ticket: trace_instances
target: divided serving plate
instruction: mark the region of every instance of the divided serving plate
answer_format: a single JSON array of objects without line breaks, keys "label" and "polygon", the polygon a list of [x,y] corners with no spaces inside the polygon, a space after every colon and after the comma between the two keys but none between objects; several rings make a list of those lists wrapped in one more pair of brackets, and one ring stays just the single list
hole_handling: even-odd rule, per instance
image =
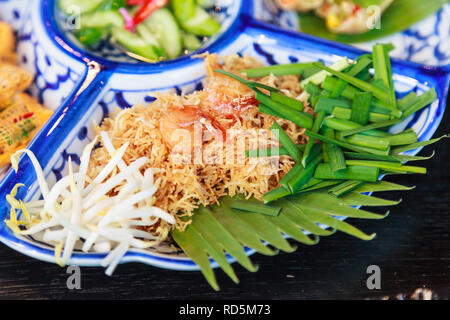
[{"label": "divided serving plate", "polygon": [[[179,93],[201,89],[205,73],[203,61],[189,55],[155,64],[125,62],[99,57],[84,50],[78,46],[61,31],[55,18],[55,0],[0,0],[0,15],[6,16],[18,33],[18,49],[20,64],[35,75],[35,82],[31,91],[44,105],[54,110],[54,114],[29,145],[39,161],[50,184],[54,183],[68,172],[67,163],[69,156],[78,165],[81,152],[94,136],[93,122],[98,124],[114,110],[154,101],[153,92],[173,90]],[[196,53],[209,52],[221,55],[238,54],[252,56],[265,64],[274,64],[295,62],[320,61],[328,64],[345,57],[352,59],[365,52],[359,49],[285,30],[260,22],[256,18],[270,15],[262,1],[228,0],[218,0],[218,5],[221,9],[219,15],[223,27],[220,33]],[[438,94],[438,101],[397,126],[399,130],[410,126],[417,132],[420,140],[427,140],[431,138],[439,125],[444,113],[450,79],[450,66],[440,67],[426,66],[394,59],[392,63],[396,91],[401,96],[413,90],[420,94],[431,87],[435,87]],[[28,237],[16,236],[3,222],[9,211],[5,197],[16,183],[24,183],[26,187],[19,190],[18,197],[28,200],[40,198],[35,173],[29,160],[26,156],[21,162],[18,174],[10,170],[0,184],[0,241],[12,248],[31,257],[50,262],[55,262],[53,248]],[[122,262],[140,262],[159,267],[177,270],[198,270],[198,266],[181,252],[169,253],[165,244],[159,247],[146,250],[131,250],[123,257]],[[106,254],[94,253],[84,253],[79,251],[74,253],[69,263],[82,266],[98,266]],[[246,252],[250,255],[254,252],[247,248]],[[417,149],[408,154],[416,154]],[[234,260],[228,256],[229,263]]]}]

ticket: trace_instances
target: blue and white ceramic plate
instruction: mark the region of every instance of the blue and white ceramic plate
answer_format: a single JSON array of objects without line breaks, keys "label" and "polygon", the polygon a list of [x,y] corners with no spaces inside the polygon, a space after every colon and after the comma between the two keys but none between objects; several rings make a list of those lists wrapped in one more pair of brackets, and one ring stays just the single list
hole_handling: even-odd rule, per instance
[{"label": "blue and white ceramic plate", "polygon": [[[424,20],[417,23],[406,30],[398,33],[369,42],[354,44],[359,48],[370,51],[373,44],[380,43],[392,43],[396,46],[395,50],[391,52],[391,56],[401,59],[429,65],[450,65],[450,4],[445,4],[442,9]],[[292,11],[285,11],[278,9],[275,4],[275,0],[263,0],[266,9],[261,11],[260,17],[266,21],[291,30],[299,30],[299,19],[297,13]]]},{"label": "blue and white ceramic plate", "polygon": [[[0,0],[1,18],[11,22],[18,32],[18,47],[21,64],[36,76],[32,92],[45,105],[55,110],[54,115],[33,140],[29,147],[35,154],[42,165],[47,179],[52,184],[68,172],[67,161],[69,157],[78,164],[82,149],[93,137],[92,122],[99,123],[116,108],[126,108],[138,103],[155,101],[153,95],[156,91],[174,90],[178,92],[200,89],[205,73],[203,61],[190,55],[155,64],[120,62],[98,57],[78,47],[58,28],[54,13],[55,0],[18,0],[10,1]],[[257,21],[254,17],[267,17],[270,13],[261,1],[221,0],[220,3],[224,27],[220,34],[199,52],[212,52],[224,55],[235,53],[251,55],[266,64],[313,61],[334,62],[343,57],[354,58],[362,54],[362,50],[284,30]],[[426,109],[405,121],[402,127],[412,127],[422,140],[430,139],[437,128],[443,116],[449,84],[449,67],[431,67],[394,59],[393,66],[395,84],[398,94],[403,95],[412,90],[420,93],[431,87],[436,87],[439,100]],[[155,266],[177,270],[198,270],[197,264],[181,253],[169,253],[165,245],[147,250],[130,250],[121,262],[140,262]],[[29,238],[16,236],[2,223],[9,211],[5,200],[0,200],[0,240],[9,247],[37,259],[54,262],[54,252],[52,247]],[[23,158],[18,174],[10,170],[0,184],[0,199],[4,198],[18,181],[27,185],[17,196],[28,200],[40,198],[35,174],[28,158]],[[76,252],[69,263],[85,266],[98,266],[106,254]],[[247,254],[254,253],[248,248]]]}]

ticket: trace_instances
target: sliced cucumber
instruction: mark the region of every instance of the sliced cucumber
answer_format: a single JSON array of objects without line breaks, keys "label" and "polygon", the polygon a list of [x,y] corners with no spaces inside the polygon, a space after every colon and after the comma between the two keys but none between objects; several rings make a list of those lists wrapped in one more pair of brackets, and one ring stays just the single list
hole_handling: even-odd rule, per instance
[{"label": "sliced cucumber", "polygon": [[90,13],[83,14],[80,18],[81,28],[104,28],[113,26],[119,28],[124,28],[125,23],[124,19],[121,14],[117,11],[111,10],[104,11],[98,11]]},{"label": "sliced cucumber", "polygon": [[185,20],[180,22],[182,26],[186,31],[194,34],[200,36],[211,36],[220,31],[221,25],[212,18],[204,9],[197,5],[196,8],[195,15],[191,19]]},{"label": "sliced cucumber", "polygon": [[173,59],[177,57],[181,54],[182,50],[182,45],[181,32],[176,20],[173,14],[169,10],[165,8],[161,8],[153,13],[150,17],[146,19],[144,23],[155,37],[167,54],[169,58]]},{"label": "sliced cucumber", "polygon": [[58,3],[59,8],[66,14],[86,13],[95,9],[101,4],[103,0],[59,0]]},{"label": "sliced cucumber", "polygon": [[103,28],[83,28],[76,31],[75,34],[79,41],[85,45],[89,46],[97,42],[101,39],[106,36],[107,32],[108,31]]},{"label": "sliced cucumber", "polygon": [[202,43],[198,38],[196,35],[189,33],[183,32],[183,35],[182,35],[184,47],[190,51],[194,51],[199,49],[202,45]]},{"label": "sliced cucumber", "polygon": [[152,45],[153,45],[154,50],[160,57],[167,58],[168,56],[164,49],[161,46],[158,42],[156,38],[152,33],[146,24],[139,24],[136,28],[137,33],[148,43]]},{"label": "sliced cucumber", "polygon": [[136,34],[122,28],[114,28],[111,30],[112,38],[125,48],[133,53],[150,60],[157,62],[159,59],[159,55],[155,51],[153,45],[148,43],[142,38]]},{"label": "sliced cucumber", "polygon": [[179,21],[190,19],[195,15],[196,6],[195,5],[195,0],[173,0],[171,1],[172,7],[172,9],[175,16]]},{"label": "sliced cucumber", "polygon": [[215,0],[198,0],[196,1],[198,5],[202,7],[207,9],[212,8],[215,4]]}]

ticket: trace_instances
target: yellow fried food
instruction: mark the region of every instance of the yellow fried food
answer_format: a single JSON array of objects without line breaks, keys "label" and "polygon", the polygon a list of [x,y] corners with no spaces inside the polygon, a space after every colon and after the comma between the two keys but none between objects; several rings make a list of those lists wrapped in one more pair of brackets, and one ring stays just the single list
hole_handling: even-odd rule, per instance
[{"label": "yellow fried food", "polygon": [[44,107],[34,98],[25,93],[17,93],[14,97],[8,107],[0,111],[0,121],[13,121],[17,117],[28,113],[33,112]]},{"label": "yellow fried food", "polygon": [[17,114],[12,118],[8,118],[0,120],[0,167],[9,164],[11,155],[17,150],[26,146],[29,142],[43,125],[50,117],[53,111],[41,107],[33,111],[22,114]]},{"label": "yellow fried food", "polygon": [[33,76],[27,71],[16,65],[15,40],[14,33],[11,27],[4,23],[0,22],[0,167],[9,164],[11,155],[17,150],[25,147],[52,114],[51,110],[46,109],[33,98],[27,94],[22,92],[32,84]]},{"label": "yellow fried food", "polygon": [[14,34],[12,29],[8,24],[1,22],[0,23],[0,59],[6,58],[8,61],[10,57],[15,55],[14,53],[15,43],[15,39]]},{"label": "yellow fried food", "polygon": [[34,77],[27,71],[15,65],[8,63],[0,63],[0,107],[10,104],[11,100],[14,96],[16,92],[20,92],[24,90],[29,87]]}]

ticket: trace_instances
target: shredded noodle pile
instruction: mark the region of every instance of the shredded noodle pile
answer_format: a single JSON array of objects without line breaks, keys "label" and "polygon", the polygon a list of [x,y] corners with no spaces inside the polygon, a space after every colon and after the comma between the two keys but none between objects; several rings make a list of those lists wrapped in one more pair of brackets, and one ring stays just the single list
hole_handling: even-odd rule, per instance
[{"label": "shredded noodle pile", "polygon": [[[277,139],[271,134],[270,129],[275,117],[258,112],[258,103],[254,97],[253,92],[235,80],[214,72],[217,67],[236,74],[238,70],[262,66],[251,57],[228,56],[220,64],[216,55],[209,55],[205,58],[208,78],[203,90],[179,96],[174,93],[156,94],[156,101],[147,106],[137,105],[129,109],[118,111],[111,117],[104,120],[98,130],[107,132],[115,148],[126,143],[130,143],[123,157],[125,163],[130,163],[142,157],[148,157],[148,162],[141,170],[152,169],[156,178],[161,182],[155,195],[158,206],[176,218],[176,227],[182,231],[188,223],[180,217],[192,215],[197,206],[217,203],[221,196],[241,194],[259,199],[267,192],[278,186],[280,180],[295,164],[289,156],[254,158],[246,158],[245,150],[279,145]],[[175,126],[182,129],[189,127],[192,114],[208,115],[199,120],[208,129],[200,146],[193,144],[192,153],[183,153],[170,137]],[[253,80],[281,89],[287,95],[294,98],[302,99],[298,76],[270,76]],[[88,174],[94,178],[111,158],[104,146],[100,146],[93,153]],[[298,144],[305,142],[304,130],[289,121],[276,119],[291,138]],[[217,127],[226,129],[226,139],[216,138]],[[230,132],[236,132],[236,139],[245,137],[245,146],[230,138]],[[195,162],[195,150],[201,148],[200,161]],[[173,227],[161,220],[162,227]],[[230,149],[235,153],[229,156]]]}]

